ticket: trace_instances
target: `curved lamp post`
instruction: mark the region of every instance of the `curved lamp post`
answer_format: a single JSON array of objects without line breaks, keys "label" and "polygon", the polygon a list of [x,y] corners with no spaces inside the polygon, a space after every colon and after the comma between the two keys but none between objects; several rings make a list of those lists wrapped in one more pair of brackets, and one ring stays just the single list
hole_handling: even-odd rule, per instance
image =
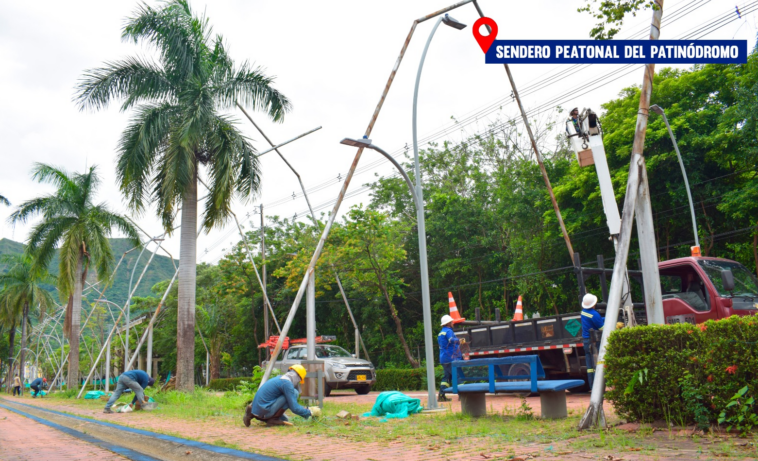
[{"label": "curved lamp post", "polygon": [[679,149],[677,142],[668,121],[663,108],[657,105],[650,106],[650,110],[662,116],[666,125],[676,152],[678,160],[683,176],[686,190],[689,202],[695,245],[696,248],[692,248],[692,256],[700,256],[700,247],[698,235],[695,215],[693,203],[687,175]]},{"label": "curved lamp post", "polygon": [[424,331],[426,365],[428,389],[428,397],[427,410],[438,410],[438,406],[435,392],[436,388],[434,369],[434,356],[430,299],[425,224],[423,193],[423,186],[418,153],[417,126],[417,108],[419,84],[427,52],[432,39],[440,23],[442,23],[460,31],[467,26],[446,14],[437,20],[429,36],[422,54],[417,73],[414,92],[412,124],[415,174],[416,182],[415,187],[407,174],[397,161],[385,151],[372,144],[370,139],[365,138],[356,140],[348,138],[342,139],[341,144],[362,148],[367,148],[377,151],[385,157],[398,169],[409,188],[416,206],[417,218],[418,242],[419,248]]},{"label": "curved lamp post", "polygon": [[416,187],[418,244],[419,244],[421,280],[422,297],[425,338],[425,352],[427,365],[428,397],[428,409],[433,410],[438,408],[435,391],[436,387],[434,371],[434,358],[429,284],[427,257],[423,191],[423,185],[418,152],[417,123],[417,105],[420,79],[427,52],[433,37],[438,27],[441,22],[457,30],[463,30],[466,26],[446,14],[438,19],[431,32],[422,54],[417,73],[415,85],[413,103],[412,130]]}]

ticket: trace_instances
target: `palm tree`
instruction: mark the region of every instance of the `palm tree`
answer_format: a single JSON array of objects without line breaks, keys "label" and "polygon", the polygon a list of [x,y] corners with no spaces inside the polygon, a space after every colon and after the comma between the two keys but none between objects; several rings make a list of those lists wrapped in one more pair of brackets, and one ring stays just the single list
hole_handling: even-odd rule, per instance
[{"label": "palm tree", "polygon": [[0,261],[10,267],[7,273],[0,275],[0,285],[2,289],[0,293],[0,305],[5,307],[15,318],[20,318],[22,327],[21,346],[19,357],[19,376],[23,383],[25,358],[28,336],[28,329],[30,325],[30,309],[38,310],[38,319],[41,320],[44,316],[46,309],[54,304],[53,296],[45,286],[56,284],[56,279],[48,273],[45,267],[36,266],[29,255],[2,255]]},{"label": "palm tree", "polygon": [[61,169],[43,164],[35,164],[32,177],[39,182],[52,184],[58,189],[52,194],[33,199],[20,205],[9,219],[12,223],[25,222],[37,215],[42,215],[43,221],[34,227],[29,237],[26,252],[33,258],[35,270],[48,267],[55,254],[59,250],[59,273],[57,285],[61,299],[69,298],[64,328],[68,335],[70,350],[69,354],[68,377],[69,386],[78,387],[79,367],[79,342],[83,285],[90,267],[94,268],[100,281],[108,280],[113,260],[113,253],[108,239],[115,227],[136,246],[140,244],[136,229],[126,217],[109,211],[104,203],[95,205],[93,201],[99,181],[95,165],[83,174],[71,174]]},{"label": "palm tree", "polygon": [[15,354],[15,341],[17,324],[19,323],[18,318],[18,313],[11,309],[7,301],[2,303],[0,300],[0,325],[8,328],[9,351],[8,370],[5,381],[6,385],[6,391],[10,392],[12,380]]},{"label": "palm tree", "polygon": [[271,86],[273,79],[246,63],[236,67],[227,53],[221,36],[212,37],[207,18],[194,16],[187,0],[170,0],[157,9],[141,4],[133,17],[128,19],[121,34],[124,40],[149,43],[159,52],[157,62],[137,57],[110,63],[101,68],[88,71],[79,85],[76,99],[81,109],[105,107],[112,99],[123,99],[122,111],[136,106],[136,113],[123,133],[118,148],[117,172],[122,190],[134,211],[142,211],[149,202],[157,203],[157,212],[167,232],[172,229],[175,216],[181,208],[181,229],[179,282],[178,287],[176,389],[189,391],[194,389],[195,300],[196,280],[197,186],[201,165],[206,167],[209,192],[204,204],[203,226],[206,230],[222,225],[228,218],[233,195],[248,198],[258,190],[260,178],[259,165],[250,142],[237,128],[233,120],[218,111],[230,109],[237,103],[264,110],[275,121],[281,121],[290,107],[288,99]]},{"label": "palm tree", "polygon": [[2,195],[0,195],[0,204],[3,204],[7,206],[10,206],[10,203],[8,199]]}]

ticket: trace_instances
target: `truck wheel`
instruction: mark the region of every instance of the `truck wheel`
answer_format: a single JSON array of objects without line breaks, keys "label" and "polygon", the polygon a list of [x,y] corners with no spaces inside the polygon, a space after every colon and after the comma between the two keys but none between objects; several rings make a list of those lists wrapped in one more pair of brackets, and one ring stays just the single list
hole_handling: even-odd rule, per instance
[{"label": "truck wheel", "polygon": [[357,394],[360,395],[365,395],[369,393],[371,389],[371,386],[369,385],[363,385],[365,386],[360,386],[355,389]]},{"label": "truck wheel", "polygon": [[329,384],[325,382],[324,385],[323,389],[324,395],[325,397],[329,397],[331,393],[332,389],[330,385]]},{"label": "truck wheel", "polygon": [[[531,365],[524,363],[518,363],[511,366],[508,372],[508,376],[530,375],[531,369]],[[530,396],[537,396],[539,393],[532,393],[526,392],[519,395]],[[525,379],[513,380],[514,381],[530,381],[530,379],[526,378]]]}]

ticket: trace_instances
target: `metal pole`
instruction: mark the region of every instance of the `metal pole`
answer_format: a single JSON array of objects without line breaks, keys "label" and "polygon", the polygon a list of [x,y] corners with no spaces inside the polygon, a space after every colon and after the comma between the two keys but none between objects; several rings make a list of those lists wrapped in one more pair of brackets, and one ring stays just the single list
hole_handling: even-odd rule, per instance
[{"label": "metal pole", "polygon": [[[144,267],[142,272],[135,285],[128,295],[127,305],[136,291],[140,284],[140,283],[155,255],[161,247],[161,243],[159,241],[156,248],[152,253],[150,258]],[[89,380],[92,376],[99,361],[102,357],[105,348],[103,346],[96,360],[93,362],[92,367],[79,392],[76,399],[80,398]],[[121,317],[125,315],[123,311],[122,311],[110,332],[108,338],[109,341],[117,327],[118,322],[120,321]],[[127,328],[130,320],[127,317]]]},{"label": "metal pole", "polygon": [[353,324],[355,330],[357,334],[357,338],[360,342],[367,360],[370,361],[370,357],[368,353],[367,349],[362,339],[362,335],[360,335],[360,331],[357,325],[357,323],[354,317],[347,298],[336,270],[334,272],[336,282],[337,282],[341,295],[345,303],[348,313]]},{"label": "metal pole", "polygon": [[[264,138],[276,151],[280,157],[290,169],[297,178],[310,213],[310,215],[316,229],[321,227],[311,206],[310,201],[300,175],[288,161],[273,143],[261,129],[253,120],[251,116],[237,103],[238,107]],[[339,287],[342,297],[355,329],[359,329],[352,313],[351,309],[340,280],[339,276],[332,265],[332,272]],[[265,262],[265,239],[263,219],[263,206],[261,203],[261,214],[262,254]],[[361,344],[363,345],[364,353],[369,361],[369,355],[361,337]],[[263,286],[265,291],[266,282],[265,277],[265,264],[264,262],[263,273]],[[268,325],[265,321],[266,319],[264,316],[265,327],[267,332]],[[270,337],[266,333],[265,338]],[[269,351],[267,347],[266,351],[267,355]],[[267,311],[263,311],[267,314]]]},{"label": "metal pole", "polygon": [[109,392],[110,380],[111,358],[111,339],[110,336],[106,342],[107,345],[105,377],[106,381],[105,386],[105,393]]},{"label": "metal pole", "polygon": [[[637,206],[641,186],[647,193],[647,186],[644,181],[646,168],[643,153],[648,117],[648,110],[653,82],[655,64],[647,64],[640,93],[640,100],[627,185],[622,215],[622,224],[609,292],[608,306],[604,324],[592,390],[590,405],[578,426],[580,430],[599,425],[605,428],[605,418],[602,407],[605,389],[604,358],[609,336],[615,330],[622,293],[623,279],[631,241],[632,224]],[[663,5],[663,0],[656,0],[657,7],[653,12],[650,39],[655,41],[659,36]]]},{"label": "metal pole", "polygon": [[[260,206],[261,224],[261,247],[262,269],[262,288],[265,293],[267,290],[267,283],[265,255],[265,238],[264,215],[264,207],[262,203]],[[267,341],[270,335],[269,330],[269,321],[268,310],[266,304],[267,297],[263,297],[264,309],[263,308],[264,320],[264,340]],[[267,347],[265,351],[269,351]]]},{"label": "metal pole", "polygon": [[[680,167],[683,175],[685,186],[688,198],[691,215],[693,229],[693,233],[695,242],[695,246],[700,247],[694,207],[687,175],[676,139],[667,119],[666,115],[663,109],[656,105],[650,107],[662,116],[675,149]],[[655,109],[656,107],[659,111]]]},{"label": "metal pole", "polygon": [[153,325],[152,323],[148,325],[148,336],[146,364],[146,371],[149,375],[152,369],[153,337]]},{"label": "metal pole", "polygon": [[[338,196],[335,204],[331,212],[302,281],[300,285],[287,318],[281,332],[280,337],[272,353],[273,358],[277,356],[281,350],[284,339],[290,327],[305,290],[310,274],[314,269],[345,195],[350,184],[364,149],[360,147],[357,151]],[[474,0],[465,0],[414,21],[393,68],[364,135],[368,138],[372,131],[387,95],[390,89],[416,27],[419,23],[468,3]],[[261,381],[261,386],[268,380],[274,365],[274,360],[270,360]]]},{"label": "metal pole", "polygon": [[434,368],[434,357],[430,300],[426,238],[423,190],[423,184],[418,151],[417,124],[417,105],[420,80],[427,52],[433,37],[442,20],[442,15],[434,25],[427,41],[421,57],[416,77],[413,100],[412,121],[412,130],[415,176],[417,226],[420,264],[424,333],[428,396],[427,409],[433,410],[438,408],[436,396],[436,386]]},{"label": "metal pole", "polygon": [[315,359],[315,336],[316,328],[315,305],[315,270],[310,272],[306,295],[306,334],[307,356],[307,360],[311,361]]},{"label": "metal pole", "polygon": [[[305,136],[321,129],[322,127],[320,126],[316,128],[308,131],[278,145],[272,147],[261,153],[256,155],[256,157],[260,157],[265,154],[275,150],[279,149],[278,148],[290,143],[301,138]],[[242,107],[238,104],[237,104],[240,108]]]},{"label": "metal pole", "polygon": [[355,332],[355,354],[356,358],[360,358],[360,336],[359,331],[356,327]]},{"label": "metal pole", "polygon": [[[568,234],[547,173],[533,133],[513,78],[508,64],[504,64],[505,69],[512,89],[514,98],[517,103],[526,129],[529,136],[532,147],[551,200],[555,212],[571,259],[573,263],[574,251]],[[474,5],[479,13],[480,17],[485,17],[477,2],[474,0]],[[491,28],[486,26],[489,32],[491,33]]]},{"label": "metal pole", "polygon": [[208,387],[210,379],[210,355],[207,351],[206,354],[206,387]]}]

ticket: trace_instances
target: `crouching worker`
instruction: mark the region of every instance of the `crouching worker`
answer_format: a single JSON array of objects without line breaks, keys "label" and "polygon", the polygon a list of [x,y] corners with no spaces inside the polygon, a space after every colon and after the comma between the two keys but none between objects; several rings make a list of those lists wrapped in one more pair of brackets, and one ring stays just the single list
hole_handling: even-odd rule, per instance
[{"label": "crouching worker", "polygon": [[297,364],[290,367],[287,373],[279,377],[270,379],[259,388],[255,395],[253,402],[247,406],[243,420],[245,426],[249,427],[253,418],[271,425],[292,425],[284,414],[288,408],[295,414],[306,419],[312,416],[317,417],[321,416],[321,409],[317,407],[306,408],[300,405],[297,401],[300,394],[300,385],[304,383],[306,371],[302,365]]},{"label": "crouching worker", "polygon": [[145,388],[154,384],[155,380],[142,370],[130,370],[120,375],[117,384],[116,389],[105,406],[104,413],[112,413],[111,407],[128,387],[135,394],[131,404],[135,409],[139,409],[143,403],[147,403],[144,393]]},{"label": "crouching worker", "polygon": [[32,393],[32,397],[35,398],[40,395],[42,388],[43,383],[43,379],[38,377],[30,383],[30,387],[34,392]]}]

